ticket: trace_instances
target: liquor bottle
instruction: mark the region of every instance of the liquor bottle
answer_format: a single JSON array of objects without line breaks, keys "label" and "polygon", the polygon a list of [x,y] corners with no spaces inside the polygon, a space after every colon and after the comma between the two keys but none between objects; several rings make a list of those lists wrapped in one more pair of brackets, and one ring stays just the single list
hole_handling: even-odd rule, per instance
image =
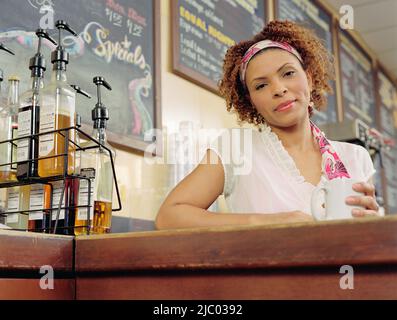
[{"label": "liquor bottle", "polygon": [[[3,71],[4,70],[0,69],[0,109],[4,106],[5,100],[5,99],[2,94],[1,88],[1,84],[3,80]],[[0,51],[4,51],[12,55],[14,55],[14,52],[1,43],[0,44]],[[4,195],[6,194],[6,189],[1,191],[5,191],[5,192],[1,192],[1,204],[4,205],[1,209],[5,209],[5,199]],[[0,216],[0,221],[4,221],[5,222],[5,216]],[[0,142],[3,141],[3,140],[0,136]],[[1,150],[1,146],[0,144],[0,148]],[[0,170],[2,169],[1,167]]]},{"label": "liquor bottle", "polygon": [[20,96],[20,106],[18,114],[18,137],[28,137],[25,139],[18,140],[17,147],[17,158],[18,162],[17,169],[17,177],[19,181],[29,180],[29,178],[38,176],[38,165],[37,160],[39,152],[38,147],[38,136],[32,136],[39,133],[40,106],[41,100],[40,95],[40,91],[44,86],[43,82],[44,72],[46,70],[44,58],[40,51],[41,49],[42,37],[47,39],[56,45],[56,43],[43,29],[39,29],[35,32],[39,39],[38,44],[38,49],[36,55],[30,59],[29,69],[31,70],[31,89],[30,89]]},{"label": "liquor bottle", "polygon": [[[69,61],[69,56],[62,44],[62,38],[61,31],[64,30],[69,32],[75,36],[77,35],[69,26],[65,21],[59,20],[55,25],[58,29],[58,45],[51,55],[51,61],[53,64],[53,69],[51,81],[47,87],[42,91],[42,104],[40,112],[40,133],[43,133],[73,127],[75,126],[75,92],[72,90],[67,82],[66,67]],[[41,135],[39,141],[39,158],[50,157],[45,159],[39,159],[38,163],[39,167],[39,176],[44,177],[55,176],[64,174],[65,160],[66,156],[61,155],[67,153],[67,173],[71,175],[74,171],[74,164],[75,149],[73,144],[68,141],[74,141],[75,130],[68,130],[46,135]],[[69,140],[64,139],[67,134]]]},{"label": "liquor bottle", "polygon": [[9,212],[6,217],[6,225],[14,229],[18,229],[18,225],[20,221],[20,217],[21,215],[17,213],[9,213],[12,212],[19,211],[19,192],[18,188],[7,188],[6,207],[6,212]]},{"label": "liquor bottle", "polygon": [[[70,235],[74,235],[76,216],[78,212],[79,194],[80,182],[80,178],[71,177],[67,179],[67,187],[66,191],[67,203],[67,207],[65,210],[65,225],[68,229],[66,234]],[[78,132],[76,129],[76,134],[74,135],[75,151],[74,159],[75,163],[74,167],[75,171],[74,173],[77,175],[80,171],[81,151],[79,150],[80,144],[80,137]],[[82,95],[90,99],[91,97],[88,93],[82,90],[79,86],[75,85],[70,85],[77,93]],[[76,113],[76,128],[81,128],[81,116]]]},{"label": "liquor bottle", "polygon": [[51,208],[51,193],[52,186],[49,184],[42,185],[40,184],[31,185],[30,194],[29,206],[29,210],[38,210],[43,209],[42,211],[38,211],[30,212],[29,215],[28,227],[29,231],[38,232],[46,232],[50,226],[50,211],[45,209]]},{"label": "liquor bottle", "polygon": [[52,196],[52,216],[51,227],[53,231],[54,229],[56,234],[64,234],[65,230],[65,203],[67,203],[67,185],[66,181],[60,181],[52,182],[52,191],[53,189]]},{"label": "liquor bottle", "polygon": [[13,213],[7,214],[6,224],[10,227],[14,229],[22,230],[26,230],[28,227],[28,214],[27,210],[29,210],[29,206],[30,186],[22,186],[18,187],[7,188],[7,212],[22,211],[19,213]]},{"label": "liquor bottle", "polygon": [[15,76],[10,76],[8,80],[9,85],[8,88],[8,95],[4,105],[0,109],[0,141],[10,140],[9,142],[3,143],[0,144],[0,182],[10,182],[17,181],[16,174],[16,154],[17,150],[16,146],[16,142],[11,139],[17,138],[17,131],[18,125],[17,121],[19,102],[19,78]]},{"label": "liquor bottle", "polygon": [[[74,173],[78,174],[80,173],[80,169],[81,151],[79,147],[80,147],[80,135],[78,131],[74,129],[75,133],[74,136],[75,140],[74,141],[75,145],[74,152],[75,153],[74,158],[75,162],[74,167]],[[76,92],[76,93],[81,95],[89,99],[91,99],[91,95],[85,91],[81,89],[78,85],[70,85]],[[75,122],[76,128],[80,129],[81,127],[81,117],[79,114],[75,113]]]},{"label": "liquor bottle", "polygon": [[[81,206],[86,204],[93,205],[93,208],[88,207],[92,215],[90,213],[90,233],[98,234],[109,233],[111,229],[112,207],[113,183],[113,174],[110,154],[115,158],[115,152],[111,146],[107,143],[106,130],[109,114],[108,110],[101,101],[101,85],[110,90],[112,89],[103,77],[96,77],[92,80],[97,86],[97,90],[98,102],[92,112],[92,120],[94,121],[93,130],[91,137],[97,141],[99,145],[91,140],[82,144],[81,165],[80,175],[89,178],[93,186],[90,191],[87,183],[83,183],[84,179],[81,179],[80,196],[80,200],[79,205]],[[88,210],[79,208],[76,223],[77,226],[87,226],[88,214]],[[92,202],[87,204],[89,194]],[[87,231],[76,228],[77,234],[81,231]]]}]

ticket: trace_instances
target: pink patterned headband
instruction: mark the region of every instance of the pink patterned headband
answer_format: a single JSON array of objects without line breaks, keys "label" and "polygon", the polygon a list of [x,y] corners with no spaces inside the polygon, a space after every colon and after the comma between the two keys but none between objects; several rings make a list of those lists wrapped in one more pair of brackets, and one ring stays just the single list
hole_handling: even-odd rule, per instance
[{"label": "pink patterned headband", "polygon": [[263,40],[256,43],[249,48],[245,54],[242,60],[242,64],[240,68],[240,77],[241,81],[245,84],[245,76],[249,62],[256,54],[265,49],[270,48],[279,48],[287,51],[292,54],[296,56],[301,63],[303,63],[303,60],[297,50],[289,44],[285,42],[281,43],[270,40]]}]

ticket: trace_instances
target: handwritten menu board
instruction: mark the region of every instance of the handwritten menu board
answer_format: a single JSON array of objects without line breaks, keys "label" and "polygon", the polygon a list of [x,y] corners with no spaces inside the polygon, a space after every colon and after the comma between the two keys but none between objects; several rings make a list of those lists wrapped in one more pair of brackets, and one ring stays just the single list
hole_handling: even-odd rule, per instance
[{"label": "handwritten menu board", "polygon": [[[308,28],[313,29],[318,37],[323,40],[326,47],[330,53],[334,52],[332,33],[332,16],[321,7],[314,2],[309,0],[276,0],[276,18],[283,20],[290,20],[298,23]],[[325,112],[316,112],[313,116],[313,121],[318,124],[332,123],[337,122],[337,106],[335,92],[336,94],[336,86],[334,80],[331,84],[333,88],[334,94],[329,96],[328,97],[328,104]]]},{"label": "handwritten menu board", "polygon": [[[395,86],[385,73],[380,70],[377,73],[379,101],[379,124],[381,133],[387,138],[397,140],[397,131],[394,124],[393,117],[393,112],[397,107],[397,90]],[[395,147],[392,150],[383,152],[384,156],[384,168],[386,181],[387,195],[387,203],[390,213],[397,213],[397,165],[396,161],[397,157],[397,151]]]},{"label": "handwritten menu board", "polygon": [[378,88],[380,104],[380,126],[382,131],[387,132],[391,136],[395,137],[397,133],[394,123],[393,118],[393,114],[394,110],[397,110],[397,90],[392,82],[380,69],[377,73],[378,79]]},{"label": "handwritten menu board", "polygon": [[340,31],[340,60],[341,74],[342,92],[344,112],[344,116],[346,120],[351,120],[359,118],[371,127],[376,127],[375,120],[375,93],[371,61],[352,39],[345,31]]},{"label": "handwritten menu board", "polygon": [[388,204],[387,202],[388,208],[388,213],[391,214],[397,214],[397,189],[395,188],[391,188],[389,185],[387,188],[387,194]]},{"label": "handwritten menu board", "polygon": [[243,40],[247,40],[263,29],[265,21],[265,7],[266,1],[250,0],[229,0],[225,1],[209,0],[172,0],[173,28],[173,68],[176,73],[214,92],[218,92],[217,85],[222,76],[222,69],[225,53],[229,47]]},{"label": "handwritten menu board", "polygon": [[[112,91],[102,90],[102,100],[109,109],[110,117],[108,125],[110,140],[126,146],[144,150],[145,146],[143,139],[144,133],[158,125],[157,85],[158,77],[156,69],[157,63],[156,56],[155,13],[158,9],[155,1],[127,0],[54,0],[50,1],[32,0],[15,0],[1,2],[0,21],[0,40],[15,51],[16,57],[1,54],[0,63],[6,75],[17,74],[21,79],[21,91],[26,90],[30,85],[29,59],[34,55],[37,48],[37,38],[34,32],[40,27],[46,29],[53,38],[58,42],[58,31],[50,21],[65,20],[78,35],[77,39],[65,31],[63,44],[70,56],[70,62],[67,68],[68,81],[72,84],[77,84],[94,96],[90,101],[78,96],[76,100],[76,109],[85,123],[92,127],[91,112],[96,103],[96,88],[92,81],[94,76],[103,76],[112,87]],[[51,75],[51,52],[55,47],[47,41],[44,41],[42,51],[47,61],[47,70],[45,76],[45,83],[49,82]]]},{"label": "handwritten menu board", "polygon": [[388,152],[384,152],[383,161],[385,173],[386,181],[387,205],[388,205],[389,213],[397,213],[397,169],[396,171],[397,165],[396,161],[397,157],[397,152],[395,148]]}]

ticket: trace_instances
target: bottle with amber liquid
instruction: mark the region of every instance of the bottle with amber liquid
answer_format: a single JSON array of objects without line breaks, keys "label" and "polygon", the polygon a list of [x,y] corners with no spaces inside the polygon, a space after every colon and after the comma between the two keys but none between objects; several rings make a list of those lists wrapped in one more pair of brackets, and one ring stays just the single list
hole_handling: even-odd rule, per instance
[{"label": "bottle with amber liquid", "polygon": [[[88,180],[80,179],[79,201],[79,205],[89,205],[93,207],[89,208],[79,208],[76,219],[75,226],[87,226],[88,210],[91,212],[89,221],[90,233],[95,234],[102,234],[111,232],[112,207],[113,185],[114,181],[110,153],[114,161],[115,157],[115,151],[107,142],[106,129],[109,118],[109,111],[101,101],[101,85],[110,90],[112,89],[103,77],[96,77],[92,80],[97,86],[98,102],[92,112],[92,118],[94,122],[93,131],[91,135],[100,145],[92,141],[90,141],[80,144],[83,150],[81,154],[81,169],[80,174],[91,180],[91,187],[89,191]],[[84,228],[75,228],[75,234],[78,235],[88,231]],[[88,195],[90,195],[91,200],[88,204]]]},{"label": "bottle with amber liquid", "polygon": [[41,91],[44,87],[43,79],[46,68],[45,60],[41,52],[42,38],[45,38],[55,44],[57,43],[49,36],[45,30],[39,29],[35,32],[39,39],[37,52],[35,56],[30,59],[29,67],[31,71],[31,88],[20,96],[20,106],[18,112],[18,137],[21,138],[26,136],[26,139],[20,139],[17,143],[17,179],[20,181],[29,180],[30,178],[38,176],[38,165],[37,160],[39,152],[38,138],[41,100]]},{"label": "bottle with amber liquid", "polygon": [[56,234],[67,234],[67,224],[65,220],[65,203],[68,203],[68,184],[66,180],[64,181],[62,180],[60,181],[51,182],[52,188],[52,211],[51,232],[55,231]]},{"label": "bottle with amber liquid", "polygon": [[[75,126],[75,92],[67,82],[66,67],[69,61],[69,56],[62,44],[61,30],[65,30],[76,36],[77,35],[69,26],[66,22],[59,20],[55,25],[58,29],[59,34],[58,45],[51,55],[51,61],[53,64],[53,69],[51,81],[47,87],[42,91],[42,104],[40,112],[40,133],[50,132]],[[46,177],[64,175],[66,152],[67,154],[67,174],[73,174],[75,170],[75,146],[69,141],[74,141],[75,131],[72,129],[51,134],[41,135],[39,139],[39,150],[38,173],[40,177]],[[64,137],[68,134],[68,140]]]},{"label": "bottle with amber liquid", "polygon": [[[30,212],[29,215],[28,227],[29,231],[36,232],[46,232],[50,226],[50,211],[45,209],[51,208],[51,200],[52,188],[50,184],[44,184],[46,185],[39,184],[35,184],[30,186],[30,193],[29,210],[35,210],[34,212]],[[44,209],[41,211],[36,211],[36,210]]]},{"label": "bottle with amber liquid", "polygon": [[[73,216],[73,220],[69,218],[69,224],[72,229],[73,227],[72,234],[76,235],[81,234],[88,234],[89,228],[82,223],[82,221],[78,221],[78,216],[83,214],[85,208],[80,209],[76,207],[81,203],[86,203],[85,198],[80,196],[80,188],[84,189],[85,183],[88,181],[82,180],[80,183],[80,178],[72,178],[70,182],[69,212],[69,216]],[[79,175],[81,166],[81,150],[77,150],[81,146],[80,135],[76,129],[75,140],[76,150],[74,160],[75,160],[75,174]],[[75,85],[70,86],[79,94],[87,98],[91,99],[91,96],[86,92],[82,90],[79,86]],[[76,113],[76,118],[75,122],[77,128],[81,128],[81,116]]]}]

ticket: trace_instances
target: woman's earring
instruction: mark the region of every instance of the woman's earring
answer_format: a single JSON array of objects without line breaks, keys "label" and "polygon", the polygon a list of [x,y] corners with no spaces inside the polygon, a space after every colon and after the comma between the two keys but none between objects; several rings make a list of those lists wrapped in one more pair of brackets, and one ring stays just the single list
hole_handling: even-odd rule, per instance
[{"label": "woman's earring", "polygon": [[312,115],[314,112],[314,102],[311,100],[308,107],[309,116],[313,116]]}]

